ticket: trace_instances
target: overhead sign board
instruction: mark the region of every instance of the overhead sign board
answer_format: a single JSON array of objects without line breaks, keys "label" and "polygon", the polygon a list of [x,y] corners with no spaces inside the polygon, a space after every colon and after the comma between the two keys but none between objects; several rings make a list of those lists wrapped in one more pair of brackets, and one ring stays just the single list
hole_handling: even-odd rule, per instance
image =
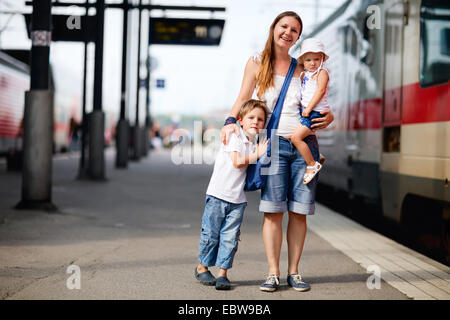
[{"label": "overhead sign board", "polygon": [[[96,28],[96,16],[86,16],[52,15],[51,41],[64,41],[87,42],[95,42]],[[27,27],[28,37],[30,37],[31,25],[31,14],[24,14]]]},{"label": "overhead sign board", "polygon": [[150,17],[150,44],[177,45],[203,45],[216,46],[220,44],[220,42],[224,26],[225,20],[211,19],[195,19],[173,18],[158,18]]}]

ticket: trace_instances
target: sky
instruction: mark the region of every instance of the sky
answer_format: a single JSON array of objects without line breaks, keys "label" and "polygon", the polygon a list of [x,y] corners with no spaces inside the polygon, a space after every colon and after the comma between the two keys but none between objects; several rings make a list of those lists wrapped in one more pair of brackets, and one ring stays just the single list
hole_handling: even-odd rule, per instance
[{"label": "sky", "polygon": [[[215,47],[198,46],[152,45],[149,49],[150,55],[155,62],[155,67],[151,72],[151,103],[150,107],[152,115],[167,114],[199,115],[225,112],[230,109],[238,95],[246,62],[251,55],[262,50],[268,35],[270,25],[275,17],[283,11],[290,10],[297,12],[302,18],[304,25],[303,37],[313,30],[314,25],[327,17],[345,1],[343,0],[324,0],[320,1],[304,0],[191,0],[180,1],[170,0],[159,1],[153,0],[151,4],[209,6],[226,7],[226,12],[167,11],[163,14],[167,17],[211,18],[225,19],[225,25],[220,45]],[[120,109],[121,63],[122,49],[122,14],[120,10],[108,9],[105,14],[104,53],[103,76],[103,109],[107,112],[118,113]],[[82,44],[65,42],[52,42],[50,60],[53,66],[55,79],[60,92],[80,98],[82,87],[82,77],[84,49]],[[30,48],[22,15],[16,14],[9,20],[10,15],[0,15],[0,48]],[[138,16],[135,9],[130,18],[129,34],[132,39],[127,49],[131,58],[128,64],[130,81],[127,97],[127,117],[134,122],[136,99],[137,22]],[[90,44],[88,56],[88,96],[87,110],[92,110],[92,99],[94,46]],[[24,4],[26,0],[0,0],[0,11],[31,11]],[[147,39],[147,31],[148,13],[144,13],[142,39]],[[60,9],[58,13],[80,14],[78,8]],[[140,117],[144,114],[145,91],[141,90]],[[166,88],[162,89],[155,87],[156,79],[165,79]],[[151,16],[162,16],[162,11],[152,10]],[[141,58],[145,57],[146,45],[142,45]],[[122,2],[108,0],[106,2]],[[319,10],[315,8],[317,2]]]}]

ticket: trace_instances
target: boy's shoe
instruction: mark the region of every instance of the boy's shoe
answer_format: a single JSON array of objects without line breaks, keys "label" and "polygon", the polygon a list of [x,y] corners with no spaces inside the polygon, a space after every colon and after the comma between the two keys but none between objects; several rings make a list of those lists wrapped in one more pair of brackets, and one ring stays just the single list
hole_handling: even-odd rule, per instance
[{"label": "boy's shoe", "polygon": [[221,276],[223,277],[219,277],[216,279],[215,288],[218,290],[230,290],[231,286],[231,284],[228,278]]},{"label": "boy's shoe", "polygon": [[287,282],[289,286],[298,291],[307,291],[310,289],[310,285],[302,280],[301,276],[298,274],[292,274],[287,277]]},{"label": "boy's shoe", "polygon": [[307,170],[312,170],[312,172],[304,174],[303,181],[304,184],[308,184],[315,176],[320,170],[321,170],[322,166],[317,160],[313,166],[307,166]]},{"label": "boy's shoe", "polygon": [[272,292],[277,290],[279,286],[280,282],[279,277],[278,277],[275,275],[269,275],[269,276],[264,283],[261,284],[260,289],[261,291]]},{"label": "boy's shoe", "polygon": [[197,279],[204,285],[212,286],[216,284],[216,279],[211,273],[209,270],[201,273],[198,273],[197,268],[196,266],[195,269],[194,274],[196,278]]}]

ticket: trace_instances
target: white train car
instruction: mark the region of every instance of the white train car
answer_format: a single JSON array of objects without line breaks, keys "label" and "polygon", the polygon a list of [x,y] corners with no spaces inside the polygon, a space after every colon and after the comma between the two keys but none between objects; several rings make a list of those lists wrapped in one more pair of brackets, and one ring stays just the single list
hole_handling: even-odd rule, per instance
[{"label": "white train car", "polygon": [[449,263],[449,250],[450,192],[447,184],[450,173],[450,106],[449,93],[450,63],[450,1],[410,0],[361,1],[346,2],[331,16],[306,37],[317,37],[323,41],[330,56],[326,66],[330,69],[330,87],[329,100],[336,119],[332,125],[318,134],[321,151],[328,159],[320,176],[320,183],[334,190],[344,191],[350,198],[361,197],[366,201],[380,203],[383,215],[414,233],[419,242],[425,239],[443,253]]}]

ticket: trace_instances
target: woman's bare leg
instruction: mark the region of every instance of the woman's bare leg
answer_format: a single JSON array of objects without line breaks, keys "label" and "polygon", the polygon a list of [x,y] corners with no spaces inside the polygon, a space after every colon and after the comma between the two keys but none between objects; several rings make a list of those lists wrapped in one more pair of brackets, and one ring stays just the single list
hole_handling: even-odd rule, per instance
[{"label": "woman's bare leg", "polygon": [[269,267],[269,275],[275,275],[280,276],[279,264],[282,242],[282,223],[283,213],[264,213],[264,219],[262,229],[263,239],[267,258]]},{"label": "woman's bare leg", "polygon": [[287,231],[288,257],[288,275],[293,274],[298,274],[298,267],[302,253],[307,231],[306,215],[289,212],[289,219]]}]

